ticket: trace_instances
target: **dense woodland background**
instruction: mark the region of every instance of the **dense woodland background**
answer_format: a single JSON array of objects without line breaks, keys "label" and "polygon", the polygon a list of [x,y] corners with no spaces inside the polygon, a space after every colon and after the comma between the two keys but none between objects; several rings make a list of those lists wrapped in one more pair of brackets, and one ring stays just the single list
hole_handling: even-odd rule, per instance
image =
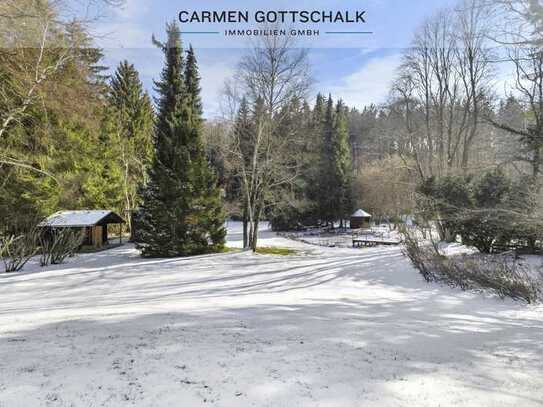
[{"label": "dense woodland background", "polygon": [[[444,239],[483,222],[491,223],[490,231],[511,240],[511,232],[495,231],[499,224],[514,223],[524,239],[538,240],[541,216],[541,185],[543,157],[543,96],[542,7],[538,1],[514,0],[492,2],[465,0],[428,18],[413,36],[412,47],[405,50],[386,104],[352,108],[330,94],[318,93],[319,83],[313,83],[306,50],[297,49],[289,37],[264,37],[241,58],[234,78],[226,82],[223,95],[224,117],[202,121],[201,126],[206,156],[222,190],[227,215],[246,220],[246,246],[256,246],[258,220],[270,219],[275,229],[290,229],[305,225],[341,223],[359,206],[381,221],[398,222],[406,216],[418,215],[419,221],[437,220]],[[131,61],[123,61],[112,76],[105,76],[101,50],[96,48],[88,29],[92,22],[60,19],[63,2],[40,0],[7,0],[0,4],[0,156],[0,217],[3,229],[17,228],[21,222],[41,218],[61,209],[107,208],[122,213],[140,207],[157,149],[157,106],[143,86]],[[504,71],[510,80],[503,86]]]}]

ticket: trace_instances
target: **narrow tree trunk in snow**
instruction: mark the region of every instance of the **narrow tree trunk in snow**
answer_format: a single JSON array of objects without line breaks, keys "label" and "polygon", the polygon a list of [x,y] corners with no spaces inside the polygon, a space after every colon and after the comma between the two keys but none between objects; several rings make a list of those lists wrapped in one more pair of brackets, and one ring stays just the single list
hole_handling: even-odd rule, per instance
[{"label": "narrow tree trunk in snow", "polygon": [[242,218],[243,226],[243,247],[244,249],[248,247],[248,224],[247,207],[245,206],[243,210],[243,220]]}]

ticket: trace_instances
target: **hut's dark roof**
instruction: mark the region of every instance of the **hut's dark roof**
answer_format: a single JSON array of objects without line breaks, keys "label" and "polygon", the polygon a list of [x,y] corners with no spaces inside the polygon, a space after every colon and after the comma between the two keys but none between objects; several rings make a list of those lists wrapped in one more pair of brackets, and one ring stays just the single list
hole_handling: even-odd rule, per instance
[{"label": "hut's dark roof", "polygon": [[50,216],[39,224],[40,227],[84,227],[114,223],[125,223],[123,219],[113,211],[107,210],[74,210],[72,211],[60,211]]}]

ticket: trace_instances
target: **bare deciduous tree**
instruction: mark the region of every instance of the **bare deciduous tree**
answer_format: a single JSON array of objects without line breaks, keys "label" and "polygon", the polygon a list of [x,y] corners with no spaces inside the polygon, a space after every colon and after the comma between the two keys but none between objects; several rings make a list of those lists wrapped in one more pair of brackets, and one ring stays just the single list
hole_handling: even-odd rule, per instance
[{"label": "bare deciduous tree", "polygon": [[371,213],[374,219],[391,219],[395,222],[398,222],[401,216],[412,213],[415,205],[415,179],[411,176],[410,161],[407,166],[398,156],[390,156],[366,165],[361,173],[354,182],[355,196],[359,196],[359,206],[363,207]]},{"label": "bare deciduous tree", "polygon": [[[46,84],[76,56],[75,50],[82,45],[69,36],[64,28],[69,24],[74,24],[73,15],[71,21],[63,20],[59,13],[68,7],[62,0],[47,1],[41,0],[3,0],[0,5],[0,164],[18,167],[42,173],[53,177],[53,175],[27,162],[10,155],[5,148],[7,132],[14,126],[23,122],[28,116],[28,111],[40,101],[40,92]],[[100,2],[112,5],[121,5],[123,0],[99,0]],[[84,20],[76,20],[80,25]]]},{"label": "bare deciduous tree", "polygon": [[268,114],[275,115],[294,98],[301,98],[305,96],[312,82],[311,78],[306,49],[295,48],[294,37],[286,36],[263,36],[258,39],[243,57],[238,67],[237,78],[243,92],[253,104],[259,97],[263,100]]},{"label": "bare deciduous tree", "polygon": [[488,96],[488,81],[491,75],[491,67],[488,60],[490,51],[485,43],[488,28],[484,23],[484,11],[477,0],[465,0],[458,9],[441,11],[426,21],[416,35],[412,47],[405,53],[403,63],[393,89],[393,106],[403,119],[403,128],[398,129],[408,142],[399,144],[399,154],[413,156],[420,178],[445,175],[460,170],[467,172],[471,164],[471,155],[477,137],[480,133],[482,107]]},{"label": "bare deciduous tree", "polygon": [[[290,134],[280,134],[280,125],[289,109],[288,105],[292,100],[304,98],[311,83],[307,58],[307,51],[295,48],[292,37],[269,36],[263,37],[249,49],[240,62],[236,76],[239,90],[235,92],[230,86],[229,99],[236,99],[236,95],[244,95],[252,107],[251,125],[243,130],[237,129],[233,125],[232,140],[229,146],[229,153],[231,168],[241,183],[244,217],[249,224],[244,241],[246,247],[256,250],[257,245],[258,225],[268,204],[273,204],[273,191],[294,181],[298,174],[298,164],[291,154],[291,146],[296,142]],[[231,101],[227,104],[231,106],[240,104]]]},{"label": "bare deciduous tree", "polygon": [[531,172],[531,180],[537,193],[540,189],[540,179],[543,163],[543,57],[541,28],[543,27],[543,5],[540,1],[524,0],[499,0],[493,6],[500,18],[507,18],[509,22],[506,29],[500,27],[493,31],[492,38],[496,43],[508,46],[502,53],[502,61],[510,64],[513,68],[512,93],[520,105],[524,117],[520,121],[505,120],[501,118],[496,119],[490,115],[486,117],[494,126],[512,136],[516,137],[521,147],[512,152],[511,161],[523,162],[528,164]]},{"label": "bare deciduous tree", "polygon": [[515,67],[515,87],[520,99],[528,109],[528,119],[519,127],[515,127],[510,123],[504,123],[488,118],[497,127],[519,137],[523,146],[515,155],[516,159],[530,163],[532,182],[537,187],[543,164],[543,51],[538,48],[528,48],[518,47],[510,51],[509,56]]}]

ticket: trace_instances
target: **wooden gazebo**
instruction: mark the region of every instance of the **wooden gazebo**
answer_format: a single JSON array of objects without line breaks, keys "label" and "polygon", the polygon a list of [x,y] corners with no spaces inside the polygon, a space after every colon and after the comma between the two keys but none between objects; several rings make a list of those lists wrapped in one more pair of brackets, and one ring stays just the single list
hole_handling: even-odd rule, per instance
[{"label": "wooden gazebo", "polygon": [[63,228],[79,229],[85,231],[85,238],[83,242],[83,246],[91,246],[98,249],[108,244],[108,224],[119,224],[119,243],[122,243],[122,225],[126,221],[114,212],[109,210],[74,210],[72,211],[61,211],[55,213],[39,224],[39,227],[53,230]]},{"label": "wooden gazebo", "polygon": [[353,213],[350,218],[350,227],[351,229],[355,229],[368,228],[370,225],[370,223],[372,215],[368,213],[361,209],[359,209]]}]

